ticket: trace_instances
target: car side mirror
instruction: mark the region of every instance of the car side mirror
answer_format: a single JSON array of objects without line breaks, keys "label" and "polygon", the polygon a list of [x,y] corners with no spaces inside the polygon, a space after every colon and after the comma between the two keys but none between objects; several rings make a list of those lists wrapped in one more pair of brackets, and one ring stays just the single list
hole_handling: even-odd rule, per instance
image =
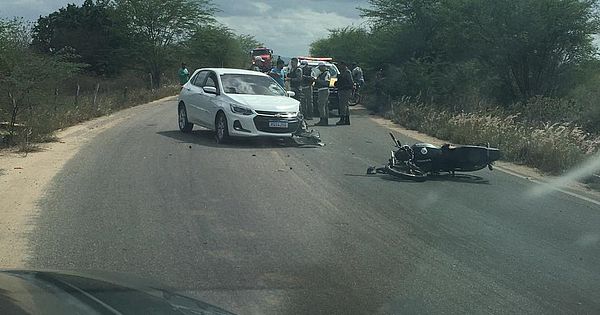
[{"label": "car side mirror", "polygon": [[211,94],[215,94],[215,95],[217,94],[217,90],[216,87],[206,86],[202,88],[205,93]]},{"label": "car side mirror", "polygon": [[288,91],[286,92],[288,97],[293,97],[297,94],[293,91]]}]

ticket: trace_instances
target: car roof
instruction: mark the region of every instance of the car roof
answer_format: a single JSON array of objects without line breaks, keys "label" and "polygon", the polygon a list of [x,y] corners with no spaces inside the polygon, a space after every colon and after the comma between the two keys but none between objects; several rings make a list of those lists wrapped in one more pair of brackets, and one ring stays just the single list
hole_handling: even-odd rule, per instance
[{"label": "car roof", "polygon": [[214,71],[217,75],[230,74],[244,74],[248,75],[267,76],[268,78],[268,75],[257,71],[240,69],[228,68],[204,68],[196,70],[196,72],[206,70],[210,71]]},{"label": "car roof", "polygon": [[[323,61],[308,61],[307,59],[307,64],[310,66],[317,66]],[[333,64],[328,62],[322,62],[326,64],[325,65],[329,67],[333,66]]]}]

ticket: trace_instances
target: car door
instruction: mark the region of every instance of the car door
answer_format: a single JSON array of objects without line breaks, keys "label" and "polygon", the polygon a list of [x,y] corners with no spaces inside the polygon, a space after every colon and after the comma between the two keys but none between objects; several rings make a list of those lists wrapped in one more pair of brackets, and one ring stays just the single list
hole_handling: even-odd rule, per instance
[{"label": "car door", "polygon": [[186,92],[187,97],[185,102],[188,116],[188,120],[193,123],[199,124],[203,125],[201,105],[203,101],[203,94],[205,94],[202,88],[210,71],[199,71],[188,83],[184,88],[186,89],[185,94]]},{"label": "car door", "polygon": [[220,86],[217,77],[216,73],[210,71],[204,83],[203,87],[211,87],[215,89],[217,93],[207,93],[203,91],[202,97],[202,101],[199,109],[201,117],[200,118],[207,128],[214,128],[214,121],[216,113],[218,109],[219,99],[221,94],[220,91]]}]

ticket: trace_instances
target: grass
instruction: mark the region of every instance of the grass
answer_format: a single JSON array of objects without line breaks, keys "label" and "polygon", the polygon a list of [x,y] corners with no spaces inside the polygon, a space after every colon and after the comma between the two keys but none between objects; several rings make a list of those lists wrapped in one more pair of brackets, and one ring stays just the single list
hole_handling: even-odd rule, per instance
[{"label": "grass", "polygon": [[18,146],[16,153],[22,153],[26,154],[34,152],[39,152],[43,149],[34,143],[28,143],[24,142],[26,143],[19,143]]},{"label": "grass", "polygon": [[19,122],[27,127],[19,129],[11,136],[5,131],[0,136],[0,144],[18,146],[21,152],[33,152],[36,143],[52,142],[57,140],[54,131],[61,129],[98,117],[107,115],[122,109],[142,104],[165,97],[177,94],[180,86],[165,86],[153,91],[143,88],[129,90],[125,93],[121,90],[106,91],[98,94],[94,103],[94,96],[89,94],[80,96],[76,98],[72,95],[58,97],[53,99],[52,96],[44,98],[47,103],[38,105],[24,110]]},{"label": "grass", "polygon": [[456,113],[445,110],[440,110],[409,98],[403,98],[392,103],[390,111],[385,115],[395,122],[411,129],[419,131],[456,144],[489,144],[500,149],[503,155],[503,160],[519,163],[537,168],[542,171],[553,174],[559,174],[577,165],[600,149],[600,136],[594,135],[584,132],[582,128],[576,125],[567,123],[531,123],[523,119],[517,114],[509,115],[500,110],[482,110],[470,113]]}]

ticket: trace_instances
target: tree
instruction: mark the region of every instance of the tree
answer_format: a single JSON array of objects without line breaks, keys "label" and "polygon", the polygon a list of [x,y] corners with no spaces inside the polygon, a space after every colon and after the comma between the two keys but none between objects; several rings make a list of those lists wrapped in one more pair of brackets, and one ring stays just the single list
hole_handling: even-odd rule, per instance
[{"label": "tree", "polygon": [[497,96],[505,98],[509,101],[526,100],[535,95],[555,95],[573,68],[583,61],[590,59],[594,51],[591,35],[599,31],[595,0],[529,0],[515,1],[503,0],[497,1],[473,0],[370,0],[371,7],[362,9],[363,15],[371,21],[375,35],[384,29],[395,37],[387,42],[378,42],[378,45],[389,46],[399,42],[408,47],[414,58],[422,62],[434,61],[452,64],[476,62],[490,73],[489,78],[496,78],[502,87]]},{"label": "tree", "polygon": [[198,27],[188,40],[184,42],[185,48],[187,52],[187,59],[193,62],[193,64],[199,67],[243,67],[246,58],[237,36],[227,27],[220,25],[207,25]]},{"label": "tree", "polygon": [[4,107],[9,112],[10,120],[9,130],[11,135],[14,134],[14,127],[19,116],[25,107],[32,113],[35,106],[45,103],[51,89],[46,88],[53,83],[59,82],[70,76],[79,69],[80,65],[64,61],[64,57],[60,55],[48,56],[35,53],[29,49],[30,42],[29,29],[23,22],[18,20],[6,21],[0,20],[0,71],[0,93],[7,96],[8,104],[4,103]]},{"label": "tree", "polygon": [[257,47],[261,47],[265,46],[264,43],[258,41],[254,36],[246,34],[240,34],[242,35],[237,35],[236,39],[241,50],[240,53],[241,62],[240,67],[244,68],[248,68],[251,64],[250,56],[251,50]]},{"label": "tree", "polygon": [[212,4],[211,0],[114,0],[116,9],[119,13],[127,28],[131,42],[136,44],[133,48],[133,56],[141,62],[146,70],[152,74],[154,87],[159,87],[161,74],[165,66],[174,62],[168,58],[172,55],[172,48],[192,35],[199,25],[207,25],[214,22],[213,14],[216,10]]},{"label": "tree", "polygon": [[364,28],[347,27],[343,28],[330,30],[329,36],[324,39],[318,40],[312,43],[310,47],[310,53],[314,56],[319,56],[332,57],[339,60],[345,60],[349,62],[363,60],[369,55],[371,48],[369,37],[369,33]]},{"label": "tree", "polygon": [[81,7],[72,3],[45,17],[40,17],[33,29],[33,45],[40,53],[53,54],[65,49],[72,50],[74,54],[79,56],[78,60],[89,65],[88,70],[95,74],[104,75],[116,74],[124,67],[127,43],[122,33],[123,28],[116,22],[114,10],[106,0],[86,0]]},{"label": "tree", "polygon": [[480,52],[480,59],[492,67],[510,88],[515,99],[526,100],[537,95],[555,95],[565,81],[568,81],[572,69],[592,57],[595,49],[592,43],[592,35],[599,31],[598,17],[596,13],[594,0],[528,0],[516,2],[504,1],[490,3],[476,2],[475,6],[481,14],[470,16],[480,27],[474,42],[478,43],[477,47]]},{"label": "tree", "polygon": [[243,53],[245,54],[245,57],[248,57],[252,49],[264,46],[264,43],[260,42],[252,35],[244,34],[240,34],[242,35],[237,35],[237,40]]}]

